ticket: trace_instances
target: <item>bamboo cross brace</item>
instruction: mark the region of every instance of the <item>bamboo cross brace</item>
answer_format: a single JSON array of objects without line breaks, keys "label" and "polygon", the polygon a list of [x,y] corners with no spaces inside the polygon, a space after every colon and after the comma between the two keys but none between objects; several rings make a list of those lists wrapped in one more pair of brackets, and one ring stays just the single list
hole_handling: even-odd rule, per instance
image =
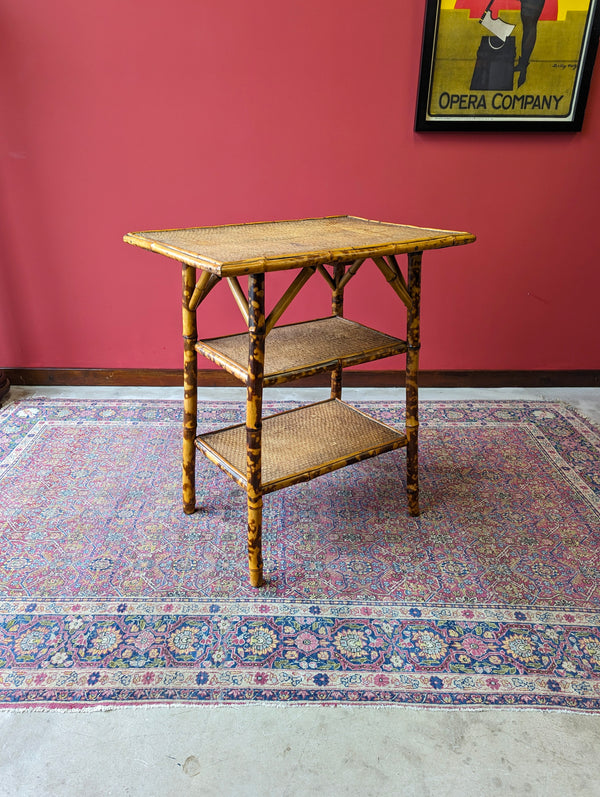
[{"label": "bamboo cross brace", "polygon": [[337,290],[343,290],[346,285],[350,280],[357,272],[361,265],[365,262],[365,258],[355,260],[352,264],[348,269],[337,286]]},{"label": "bamboo cross brace", "polygon": [[305,284],[315,272],[316,266],[308,266],[301,270],[274,307],[266,320],[266,335],[270,332],[284,312]]},{"label": "bamboo cross brace", "polygon": [[220,279],[217,275],[205,271],[201,275],[196,284],[190,299],[188,307],[190,311],[195,311],[201,302],[205,299],[208,294]]},{"label": "bamboo cross brace", "polygon": [[248,302],[236,276],[232,277],[228,277],[227,282],[239,309],[246,324],[248,324],[249,312]]},{"label": "bamboo cross brace", "polygon": [[383,257],[374,257],[373,259],[387,281],[397,294],[408,309],[412,307],[412,300],[409,291],[398,267],[396,272],[392,265],[385,261]]},{"label": "bamboo cross brace", "polygon": [[319,264],[317,267],[318,272],[319,272],[328,284],[332,290],[335,290],[336,286],[334,281],[327,270],[323,264]]},{"label": "bamboo cross brace", "polygon": [[398,264],[396,257],[393,255],[389,255],[386,259],[388,263],[393,270],[397,276],[400,282],[404,287],[408,295],[411,295],[408,289],[408,285]]}]

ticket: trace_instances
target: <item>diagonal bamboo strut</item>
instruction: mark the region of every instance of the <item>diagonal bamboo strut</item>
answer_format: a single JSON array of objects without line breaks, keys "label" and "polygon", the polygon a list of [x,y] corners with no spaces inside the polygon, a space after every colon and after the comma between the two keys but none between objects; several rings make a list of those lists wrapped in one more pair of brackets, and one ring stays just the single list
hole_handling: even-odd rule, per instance
[{"label": "diagonal bamboo strut", "polygon": [[396,257],[393,255],[389,255],[386,259],[390,266],[398,277],[400,281],[406,290],[408,295],[410,295],[410,292],[408,288],[408,285],[398,264]]},{"label": "diagonal bamboo strut", "polygon": [[189,302],[189,311],[195,311],[200,304],[220,279],[219,277],[209,272],[203,272],[196,284]]},{"label": "diagonal bamboo strut", "polygon": [[348,269],[337,286],[337,290],[341,291],[355,274],[356,274],[361,265],[365,262],[364,258],[354,261]]},{"label": "diagonal bamboo strut", "polygon": [[409,310],[412,306],[412,300],[403,277],[398,267],[397,271],[381,257],[373,257],[374,261],[390,285],[394,290]]},{"label": "diagonal bamboo strut", "polygon": [[319,272],[328,284],[333,291],[336,287],[334,281],[327,270],[324,265],[320,264],[317,267],[318,272]]},{"label": "diagonal bamboo strut", "polygon": [[236,302],[247,326],[248,323],[249,313],[248,301],[238,281],[237,277],[228,277],[227,281]]},{"label": "diagonal bamboo strut", "polygon": [[302,269],[279,300],[267,318],[266,323],[266,335],[270,332],[284,312],[305,284],[315,272],[316,266],[310,266]]}]

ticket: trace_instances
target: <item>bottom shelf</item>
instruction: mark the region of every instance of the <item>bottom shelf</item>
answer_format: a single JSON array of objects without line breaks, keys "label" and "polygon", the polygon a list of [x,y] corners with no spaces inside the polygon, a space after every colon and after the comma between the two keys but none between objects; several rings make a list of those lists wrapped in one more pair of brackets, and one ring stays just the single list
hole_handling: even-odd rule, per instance
[{"label": "bottom shelf", "polygon": [[[337,399],[331,399],[264,418],[262,429],[262,493],[265,494],[324,474],[353,463],[407,445],[406,436]],[[247,490],[246,465],[246,428],[244,424],[200,435],[196,440],[196,445],[209,459],[222,468],[243,488]]]}]

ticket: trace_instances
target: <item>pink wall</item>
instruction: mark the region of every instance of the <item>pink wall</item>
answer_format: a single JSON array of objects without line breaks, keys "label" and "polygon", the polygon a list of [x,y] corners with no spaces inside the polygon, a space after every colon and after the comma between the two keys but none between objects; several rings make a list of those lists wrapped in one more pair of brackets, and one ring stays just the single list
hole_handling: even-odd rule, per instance
[{"label": "pink wall", "polygon": [[[423,364],[424,369],[593,369],[600,368],[598,226],[597,212],[600,183],[600,80],[593,76],[583,133],[575,134],[454,134],[412,132],[425,0],[251,0],[140,2],[129,0],[0,0],[1,171],[0,176],[0,367],[127,368],[180,366],[180,272],[176,263],[123,244],[121,235],[131,230],[350,213],[364,217],[476,232],[478,244],[424,255]],[[372,285],[362,272],[347,292],[347,314],[394,332],[399,306],[377,273]],[[200,330],[226,332],[239,315],[227,290],[221,287],[208,300]],[[324,282],[315,278],[283,321],[328,313]]]}]

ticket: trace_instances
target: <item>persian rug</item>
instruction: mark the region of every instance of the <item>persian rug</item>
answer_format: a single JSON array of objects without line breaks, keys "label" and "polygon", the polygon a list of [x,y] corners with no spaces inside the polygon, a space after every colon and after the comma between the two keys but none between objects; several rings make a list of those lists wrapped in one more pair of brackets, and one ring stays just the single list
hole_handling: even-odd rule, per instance
[{"label": "persian rug", "polygon": [[[267,496],[264,514],[265,587],[255,591],[247,582],[245,494],[217,468],[199,455],[197,470],[199,512],[186,517],[181,510],[180,477],[181,405],[172,401],[31,399],[13,402],[0,411],[0,706],[79,707],[178,702],[213,704],[252,701],[387,704],[447,707],[515,706],[600,711],[600,432],[566,405],[543,402],[421,403],[421,517],[408,517],[405,494],[405,450],[396,451]],[[243,421],[238,403],[200,404],[200,431]],[[390,425],[402,427],[403,405],[381,402],[357,405]]]}]

